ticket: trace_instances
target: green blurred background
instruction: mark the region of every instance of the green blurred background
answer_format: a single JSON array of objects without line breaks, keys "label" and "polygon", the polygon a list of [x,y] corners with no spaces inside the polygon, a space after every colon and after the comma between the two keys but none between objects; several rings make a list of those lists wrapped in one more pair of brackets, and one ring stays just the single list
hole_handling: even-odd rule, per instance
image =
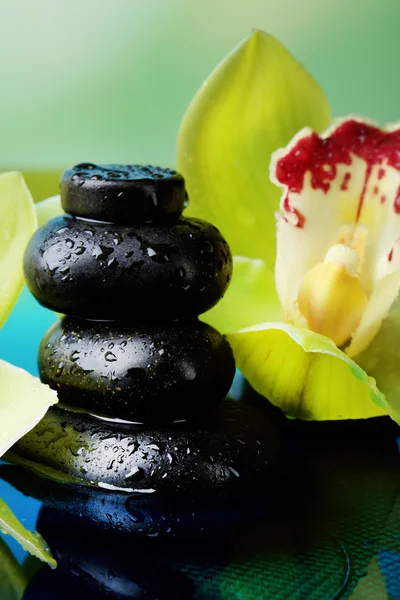
[{"label": "green blurred background", "polygon": [[400,0],[0,0],[1,11],[0,30],[1,73],[0,116],[0,165],[3,169],[62,168],[80,161],[173,163],[176,136],[180,120],[190,100],[202,82],[221,59],[254,28],[260,28],[278,37],[318,80],[329,97],[334,115],[353,113],[367,115],[382,122],[400,119],[399,36]]}]

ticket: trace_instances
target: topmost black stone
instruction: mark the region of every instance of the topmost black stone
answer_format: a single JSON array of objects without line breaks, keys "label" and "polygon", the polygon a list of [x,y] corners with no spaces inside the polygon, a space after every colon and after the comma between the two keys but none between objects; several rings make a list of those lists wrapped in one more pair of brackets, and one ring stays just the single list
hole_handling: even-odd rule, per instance
[{"label": "topmost black stone", "polygon": [[64,211],[74,216],[115,223],[132,224],[145,222],[160,221],[179,216],[182,212],[187,202],[184,178],[174,170],[147,165],[123,165],[115,164],[97,165],[89,163],[81,163],[64,172],[60,180],[61,201]]}]

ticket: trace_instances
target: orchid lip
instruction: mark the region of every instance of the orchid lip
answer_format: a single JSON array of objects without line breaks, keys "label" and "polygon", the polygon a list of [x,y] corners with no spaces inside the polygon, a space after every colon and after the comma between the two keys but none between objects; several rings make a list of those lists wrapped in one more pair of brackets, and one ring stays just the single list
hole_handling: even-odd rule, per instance
[{"label": "orchid lip", "polygon": [[[271,164],[271,179],[283,189],[277,228],[276,284],[284,314],[288,322],[301,326],[307,326],[314,331],[328,335],[340,346],[348,346],[347,351],[352,357],[360,352],[372,341],[389,307],[376,299],[380,281],[400,269],[400,125],[392,125],[384,130],[358,117],[338,120],[326,133],[320,136],[307,128],[298,133],[287,147],[275,153]],[[338,244],[347,248],[357,259],[357,268],[351,279],[346,275],[345,265],[336,270],[324,259]],[[347,300],[342,290],[345,279],[348,292]],[[392,303],[397,296],[397,291],[393,289]],[[331,320],[336,318],[336,328]],[[376,315],[372,314],[376,303]]]}]

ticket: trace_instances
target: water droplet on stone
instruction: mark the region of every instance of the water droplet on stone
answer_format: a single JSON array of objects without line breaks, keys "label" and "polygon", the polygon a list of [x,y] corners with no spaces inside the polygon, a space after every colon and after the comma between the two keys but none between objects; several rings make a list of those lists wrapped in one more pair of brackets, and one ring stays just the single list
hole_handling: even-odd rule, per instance
[{"label": "water droplet on stone", "polygon": [[211,242],[207,240],[205,244],[207,253],[212,253],[214,252],[214,248]]},{"label": "water droplet on stone", "polygon": [[61,362],[57,365],[56,376],[56,377],[60,377],[62,375],[63,371],[63,363]]},{"label": "water droplet on stone", "polygon": [[114,353],[113,353],[109,351],[105,353],[105,360],[108,362],[113,362],[117,361],[117,358]]},{"label": "water droplet on stone", "polygon": [[228,466],[230,467],[228,467],[230,472],[236,477],[240,477],[239,473],[232,467]]},{"label": "water droplet on stone", "polygon": [[131,520],[136,523],[143,523],[145,519],[144,514],[137,510],[133,509],[130,509],[128,506],[128,510]]},{"label": "water droplet on stone", "polygon": [[77,350],[76,350],[71,354],[70,359],[72,362],[76,362],[80,357],[80,352]]},{"label": "water droplet on stone", "polygon": [[114,249],[106,246],[100,245],[100,248],[104,257],[107,257],[114,252]]},{"label": "water droplet on stone", "polygon": [[76,165],[75,165],[74,169],[89,170],[91,170],[96,169],[96,165],[92,163],[80,163]]}]

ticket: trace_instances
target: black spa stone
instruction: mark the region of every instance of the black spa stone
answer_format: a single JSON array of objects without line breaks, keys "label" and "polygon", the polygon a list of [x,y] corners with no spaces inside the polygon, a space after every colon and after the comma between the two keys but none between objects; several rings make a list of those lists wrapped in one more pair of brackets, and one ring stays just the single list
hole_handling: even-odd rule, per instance
[{"label": "black spa stone", "polygon": [[153,221],[161,222],[180,215],[187,201],[184,178],[174,170],[146,165],[121,165],[117,164],[99,165],[88,163],[81,163],[63,173],[60,183],[61,201],[63,209],[69,214],[80,217],[124,224],[130,224]]},{"label": "black spa stone", "polygon": [[84,408],[89,411],[130,421],[165,422],[205,415],[217,406],[229,391],[235,372],[234,358],[228,342],[220,333],[210,326],[195,319],[137,326],[115,323],[94,322],[67,317],[53,325],[44,336],[39,349],[39,369],[41,380],[57,390],[60,402]]},{"label": "black spa stone", "polygon": [[174,223],[163,226],[148,224],[129,226],[85,221],[69,216],[60,216],[51,220],[36,232],[30,240],[25,254],[24,269],[28,287],[37,300],[44,306],[58,312],[92,319],[111,320],[149,321],[196,316],[214,306],[226,291],[232,273],[232,259],[228,245],[217,229],[209,223],[196,219],[179,218]]},{"label": "black spa stone", "polygon": [[92,416],[66,410],[59,407],[51,408],[40,423],[13,446],[12,453],[36,470],[57,479],[118,492],[123,491],[142,502],[167,502],[168,498],[176,502],[180,499],[194,502],[227,500],[261,493],[268,484],[268,476],[280,454],[280,445],[275,428],[262,412],[235,401],[226,400],[220,406],[216,414],[200,423],[178,423],[162,428],[105,421]]}]

